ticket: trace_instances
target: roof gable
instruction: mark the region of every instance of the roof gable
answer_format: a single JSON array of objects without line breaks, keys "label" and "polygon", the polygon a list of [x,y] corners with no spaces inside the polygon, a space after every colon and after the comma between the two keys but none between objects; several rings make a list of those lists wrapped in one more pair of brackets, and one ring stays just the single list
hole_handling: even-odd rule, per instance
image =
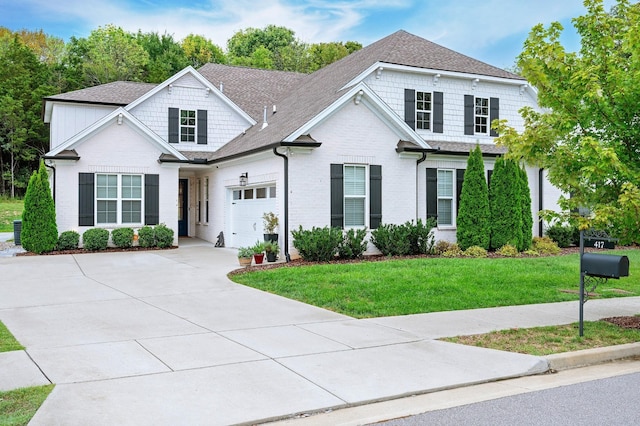
[{"label": "roof gable", "polygon": [[113,125],[129,125],[142,135],[151,143],[158,147],[162,153],[171,155],[183,161],[187,158],[166,142],[142,123],[124,108],[120,107],[82,131],[75,135],[46,154],[48,156],[56,156],[62,152],[73,150],[107,127]]}]

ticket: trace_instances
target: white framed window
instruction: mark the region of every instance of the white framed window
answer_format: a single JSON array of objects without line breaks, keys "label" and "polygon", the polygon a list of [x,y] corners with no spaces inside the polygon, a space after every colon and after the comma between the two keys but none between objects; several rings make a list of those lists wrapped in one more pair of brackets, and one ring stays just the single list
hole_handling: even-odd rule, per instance
[{"label": "white framed window", "polygon": [[142,175],[97,174],[95,191],[96,195],[96,222],[99,224],[142,224],[143,212],[143,182]]},{"label": "white framed window", "polygon": [[196,132],[196,110],[180,110],[180,142],[195,142]]},{"label": "white framed window", "polygon": [[485,98],[475,97],[475,111],[474,115],[475,125],[475,130],[474,128],[476,134],[488,134],[489,130],[489,99]]},{"label": "white framed window", "polygon": [[362,227],[366,226],[367,208],[366,202],[367,196],[367,167],[363,165],[344,165],[343,174],[344,206],[344,227]]},{"label": "white framed window", "polygon": [[453,213],[454,211],[454,182],[455,175],[454,170],[442,169],[437,169],[437,210],[438,226],[454,226],[454,220]]},{"label": "white framed window", "polygon": [[426,92],[416,91],[416,128],[424,130],[431,130],[432,95],[430,92]]}]

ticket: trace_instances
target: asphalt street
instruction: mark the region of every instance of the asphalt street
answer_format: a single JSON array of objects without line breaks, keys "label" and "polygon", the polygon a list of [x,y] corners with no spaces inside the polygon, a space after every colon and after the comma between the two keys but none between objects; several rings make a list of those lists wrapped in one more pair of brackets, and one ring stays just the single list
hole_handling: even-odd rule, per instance
[{"label": "asphalt street", "polygon": [[616,377],[597,380],[513,396],[441,410],[433,411],[418,415],[376,424],[383,426],[446,425],[464,425],[471,426],[490,425],[494,426],[531,425],[539,426],[554,425],[595,425],[624,426],[640,424],[640,411],[638,404],[640,393],[640,372]]}]

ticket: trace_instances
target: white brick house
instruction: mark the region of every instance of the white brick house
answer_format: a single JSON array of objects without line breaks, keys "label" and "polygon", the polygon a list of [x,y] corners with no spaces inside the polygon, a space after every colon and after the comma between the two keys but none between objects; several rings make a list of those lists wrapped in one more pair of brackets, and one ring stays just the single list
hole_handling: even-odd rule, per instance
[{"label": "white brick house", "polygon": [[[380,223],[396,223],[438,216],[437,239],[455,240],[456,214],[462,176],[470,150],[480,144],[488,175],[502,148],[495,146],[490,121],[505,118],[518,129],[523,123],[518,111],[523,105],[537,108],[535,92],[521,77],[465,56],[401,30],[310,75],[209,64],[198,70],[189,67],[159,85],[117,82],[45,98],[45,121],[51,125],[51,149],[44,157],[52,172],[59,231],[74,229],[80,233],[92,226],[111,228],[163,223],[174,229],[176,236],[191,236],[214,242],[221,231],[228,247],[246,246],[262,238],[262,213],[272,211],[280,217],[280,242],[286,253],[296,253],[291,244],[290,229],[328,226],[376,228]],[[551,186],[540,169],[528,169],[534,219],[534,235],[541,234],[537,211],[556,208],[559,191]]]}]

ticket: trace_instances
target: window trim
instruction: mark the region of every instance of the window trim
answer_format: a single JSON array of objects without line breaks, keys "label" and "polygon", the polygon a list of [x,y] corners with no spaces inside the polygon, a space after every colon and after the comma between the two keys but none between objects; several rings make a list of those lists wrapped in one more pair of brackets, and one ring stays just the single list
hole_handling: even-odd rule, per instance
[{"label": "window trim", "polygon": [[[145,175],[138,173],[95,173],[94,186],[94,220],[95,226],[103,227],[120,226],[124,225],[134,227],[143,226],[145,219]],[[116,176],[116,197],[98,197],[98,186],[99,176]],[[124,198],[123,191],[122,180],[123,176],[140,177],[140,197],[132,198]],[[101,201],[116,201],[116,222],[100,222],[98,204]],[[135,201],[139,202],[140,208],[140,222],[124,222],[122,217],[123,213],[123,201]]]},{"label": "window trim", "polygon": [[[197,110],[185,109],[180,109],[178,118],[179,120],[178,132],[179,136],[179,143],[197,143]],[[183,119],[192,120],[194,124],[183,124]],[[191,133],[183,134],[183,129],[187,130],[191,129]],[[192,113],[192,116],[183,117],[183,113]]]},{"label": "window trim", "polygon": [[[438,228],[455,228],[456,226],[457,215],[456,214],[456,169],[446,168],[437,168],[436,174],[437,178],[437,182],[436,186],[437,190],[436,198],[437,202],[437,209],[436,209],[438,221]],[[440,172],[447,172],[451,174],[451,196],[444,196],[440,194]],[[440,204],[441,200],[450,200],[451,204],[451,223],[441,223],[440,212]]]},{"label": "window trim", "polygon": [[[365,229],[369,227],[370,203],[370,186],[369,179],[370,173],[368,164],[361,164],[345,163],[343,166],[343,229]],[[358,168],[364,170],[364,195],[347,195],[345,172],[348,167]],[[346,200],[348,199],[362,199],[364,204],[363,213],[363,225],[347,225],[346,221],[347,219],[347,207]]]},{"label": "window trim", "polygon": [[[434,102],[433,92],[415,90],[415,124],[416,130],[433,131],[433,114],[434,110],[433,106]],[[428,102],[429,109],[422,109],[418,107],[419,102],[426,103]],[[419,113],[428,114],[428,120],[419,120]],[[425,95],[428,95],[429,99],[428,101],[424,100]],[[426,123],[428,128],[426,128],[420,126]],[[422,100],[419,100],[420,94],[422,94],[423,98]]]}]

